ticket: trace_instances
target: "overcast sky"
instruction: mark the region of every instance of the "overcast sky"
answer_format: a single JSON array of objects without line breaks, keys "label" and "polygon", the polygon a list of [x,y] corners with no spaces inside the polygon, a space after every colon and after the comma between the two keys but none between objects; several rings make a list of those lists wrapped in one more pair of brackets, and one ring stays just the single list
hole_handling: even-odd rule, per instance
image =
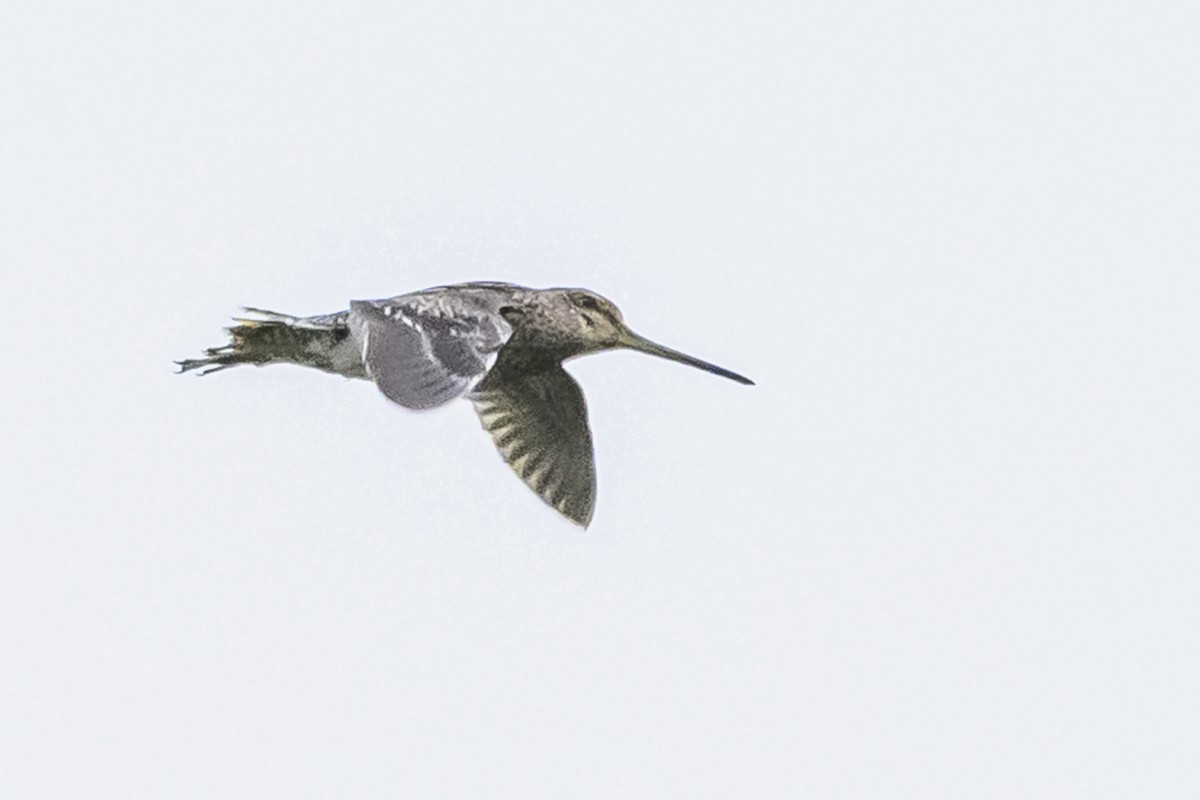
[{"label": "overcast sky", "polygon": [[[1014,2],[652,4],[18,3],[0,12],[0,272],[5,340],[0,515],[0,795],[13,798],[622,797],[1192,798],[1200,795],[1198,342],[1200,16],[1193,4]],[[223,342],[221,329],[243,304],[308,314],[462,279],[590,288],[616,301],[635,331],[756,379],[754,388],[635,353],[610,353],[569,363],[589,401],[600,487],[594,522],[585,533],[546,508],[503,464],[466,401],[423,414],[392,406],[369,384],[286,366],[177,377],[170,362]]]}]

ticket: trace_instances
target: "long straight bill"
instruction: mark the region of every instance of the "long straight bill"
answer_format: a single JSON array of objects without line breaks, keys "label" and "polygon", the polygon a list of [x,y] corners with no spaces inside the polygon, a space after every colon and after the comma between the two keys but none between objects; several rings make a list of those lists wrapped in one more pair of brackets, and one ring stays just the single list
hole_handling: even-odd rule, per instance
[{"label": "long straight bill", "polygon": [[681,363],[748,385],[754,385],[753,381],[741,375],[691,356],[661,345],[632,332],[627,331],[621,344],[625,347],[631,349]]}]

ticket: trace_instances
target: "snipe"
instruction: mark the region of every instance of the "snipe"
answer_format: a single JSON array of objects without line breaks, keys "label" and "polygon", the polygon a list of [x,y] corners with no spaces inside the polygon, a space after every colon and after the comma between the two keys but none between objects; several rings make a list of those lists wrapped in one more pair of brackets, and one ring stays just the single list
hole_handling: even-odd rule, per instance
[{"label": "snipe", "polygon": [[510,284],[480,282],[438,287],[382,300],[351,302],[348,311],[302,318],[247,307],[248,317],[235,320],[229,345],[207,349],[205,357],[177,362],[181,372],[200,369],[202,375],[240,364],[295,363],[350,377],[373,379],[386,398],[409,409],[431,409],[465,393],[507,463],[542,499],[572,521],[586,527],[593,514],[596,487],[592,443],[582,390],[561,366],[565,359],[613,348],[628,348],[687,364],[745,384],[754,382],[740,375],[650,341],[630,330],[613,302],[584,289],[531,289]]}]

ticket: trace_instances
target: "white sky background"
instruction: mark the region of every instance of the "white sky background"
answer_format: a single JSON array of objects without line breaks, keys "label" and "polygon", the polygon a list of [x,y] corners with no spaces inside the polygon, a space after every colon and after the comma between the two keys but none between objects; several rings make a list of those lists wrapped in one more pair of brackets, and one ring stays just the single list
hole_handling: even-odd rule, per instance
[{"label": "white sky background", "polygon": [[[0,593],[0,796],[16,798],[311,797],[1197,797],[1199,396],[1197,391],[1200,23],[1194,4],[1006,3],[664,5],[334,4],[6,4],[0,15],[0,286],[5,304]],[[389,405],[370,385],[288,367],[175,377],[170,362],[222,342],[221,328],[242,303],[304,314],[470,278],[588,287],[614,299],[636,331],[755,378],[754,388],[630,352],[571,362],[590,404],[599,473],[598,513],[586,534],[550,512],[501,462],[466,402],[420,415]]]}]

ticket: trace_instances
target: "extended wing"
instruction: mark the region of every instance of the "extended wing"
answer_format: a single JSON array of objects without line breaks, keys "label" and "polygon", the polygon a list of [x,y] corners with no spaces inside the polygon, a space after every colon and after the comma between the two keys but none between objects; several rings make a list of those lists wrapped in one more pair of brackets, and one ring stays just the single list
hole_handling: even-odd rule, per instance
[{"label": "extended wing", "polygon": [[512,373],[497,368],[469,395],[484,427],[491,435],[501,455],[523,481],[547,503],[576,523],[586,527],[591,519],[595,502],[596,486],[592,441],[587,419],[586,405],[580,386],[557,364],[542,371],[530,373]]},{"label": "extended wing", "polygon": [[437,291],[420,292],[387,300],[351,302],[348,325],[360,348],[366,371],[387,398],[407,408],[426,409],[438,406],[460,395],[485,374],[495,354],[511,334],[511,328],[497,310],[508,295],[508,290],[498,285],[494,287],[444,287]]}]

